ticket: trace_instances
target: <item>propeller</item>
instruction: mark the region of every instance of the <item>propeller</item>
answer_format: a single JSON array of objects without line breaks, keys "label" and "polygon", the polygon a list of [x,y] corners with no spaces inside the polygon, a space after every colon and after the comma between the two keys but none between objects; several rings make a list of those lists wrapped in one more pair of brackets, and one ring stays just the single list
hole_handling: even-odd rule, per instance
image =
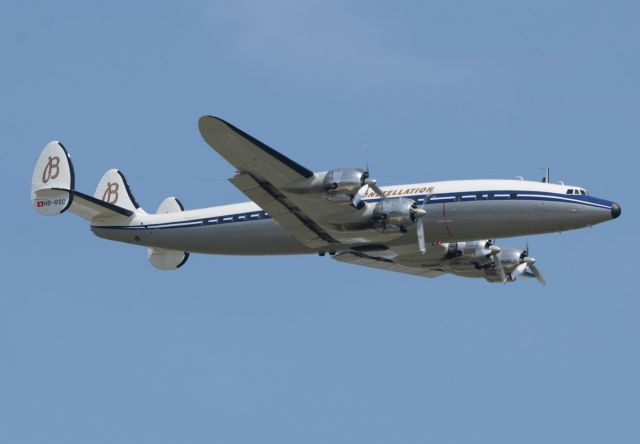
[{"label": "propeller", "polygon": [[534,277],[544,286],[546,282],[542,274],[539,270],[535,265],[535,259],[531,258],[528,258],[533,262],[529,263],[529,267]]},{"label": "propeller", "polygon": [[525,251],[522,254],[522,258],[528,266],[527,268],[531,271],[531,275],[537,279],[539,283],[545,286],[546,282],[542,274],[535,264],[536,260],[535,258],[529,256],[529,240],[527,239]]},{"label": "propeller", "polygon": [[[370,173],[369,163],[367,159],[366,164],[366,168],[365,172],[362,177],[362,186],[358,190],[352,199],[352,205],[358,209],[363,208],[364,204],[363,200],[370,188],[377,196],[383,198],[385,197],[384,193],[378,185],[376,180],[371,178]],[[365,149],[366,149],[366,144],[364,145]]]},{"label": "propeller", "polygon": [[420,254],[426,254],[426,244],[425,239],[424,224],[422,219],[426,212],[423,208],[418,208],[414,210],[414,212],[416,218],[416,225],[419,250]]},{"label": "propeller", "polygon": [[352,204],[355,208],[359,209],[364,206],[364,198],[370,188],[377,196],[384,198],[384,193],[377,185],[375,179],[369,179],[366,171],[363,180],[363,184],[358,190],[355,194],[352,199]]},{"label": "propeller", "polygon": [[489,248],[491,251],[490,255],[493,256],[494,264],[498,273],[498,275],[502,283],[506,282],[507,279],[502,262],[500,258],[498,258],[498,254],[501,252],[501,248],[496,245],[490,245]]},{"label": "propeller", "polygon": [[511,272],[510,277],[512,281],[516,281],[525,271],[529,265],[527,261],[524,261],[521,263]]},{"label": "propeller", "polygon": [[423,255],[426,253],[426,246],[424,224],[422,217],[427,214],[424,208],[429,197],[429,195],[425,195],[423,204],[418,208],[415,209],[414,212],[416,219],[416,226],[418,242],[419,250],[420,254]]},{"label": "propeller", "polygon": [[536,259],[528,256],[529,252],[529,247],[528,242],[525,250],[521,251],[519,258],[520,263],[508,274],[505,271],[501,258],[498,256],[501,251],[500,247],[491,244],[487,247],[490,251],[489,256],[493,256],[494,265],[499,278],[502,283],[509,282],[514,282],[522,276],[527,277],[534,277],[543,285],[545,285],[545,281],[539,269],[535,265]]}]

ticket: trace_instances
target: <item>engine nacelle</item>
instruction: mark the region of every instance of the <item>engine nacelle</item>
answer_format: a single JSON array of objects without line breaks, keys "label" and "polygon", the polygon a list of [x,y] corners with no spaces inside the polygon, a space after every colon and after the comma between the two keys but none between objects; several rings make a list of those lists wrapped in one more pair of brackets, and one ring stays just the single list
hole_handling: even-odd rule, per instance
[{"label": "engine nacelle", "polygon": [[492,247],[493,243],[489,240],[479,240],[477,241],[472,241],[452,243],[448,244],[448,248],[445,258],[451,259],[454,266],[472,264],[476,267],[485,265],[493,261],[492,255],[493,253]]},{"label": "engine nacelle", "polygon": [[389,199],[383,199],[375,205],[373,212],[373,218],[378,228],[384,231],[391,229],[395,229],[399,231],[404,232],[412,224],[416,222],[417,218],[416,212],[417,208],[417,204],[414,200],[405,198],[391,198]]},{"label": "engine nacelle", "polygon": [[365,183],[369,173],[363,170],[355,168],[343,168],[333,170],[326,173],[323,180],[323,189],[327,197],[332,200],[339,200],[350,201]]},{"label": "engine nacelle", "polygon": [[503,248],[500,254],[499,258],[502,262],[504,266],[509,267],[515,266],[523,262],[522,261],[527,255],[526,251],[522,249],[518,248]]},{"label": "engine nacelle", "polygon": [[491,255],[491,250],[489,249],[493,243],[488,240],[477,240],[479,241],[459,242],[458,245],[458,249],[460,253],[460,256],[471,259],[486,259],[486,256]]}]

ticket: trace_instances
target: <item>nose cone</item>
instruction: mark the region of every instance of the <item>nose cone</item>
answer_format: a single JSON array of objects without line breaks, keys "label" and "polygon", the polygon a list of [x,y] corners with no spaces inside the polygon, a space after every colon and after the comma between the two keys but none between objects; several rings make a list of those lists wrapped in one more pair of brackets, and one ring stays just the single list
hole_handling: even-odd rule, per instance
[{"label": "nose cone", "polygon": [[611,214],[614,219],[620,216],[621,214],[621,208],[617,203],[613,203],[611,207]]}]

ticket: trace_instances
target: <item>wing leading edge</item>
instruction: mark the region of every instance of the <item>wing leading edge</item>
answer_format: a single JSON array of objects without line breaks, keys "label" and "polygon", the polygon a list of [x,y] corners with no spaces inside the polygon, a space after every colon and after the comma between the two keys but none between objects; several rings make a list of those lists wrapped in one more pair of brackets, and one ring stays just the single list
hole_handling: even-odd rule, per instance
[{"label": "wing leading edge", "polygon": [[208,144],[230,163],[240,171],[249,173],[258,180],[264,180],[278,187],[312,177],[314,173],[265,144],[227,122],[216,117],[204,116],[199,119],[199,129],[202,136]]}]

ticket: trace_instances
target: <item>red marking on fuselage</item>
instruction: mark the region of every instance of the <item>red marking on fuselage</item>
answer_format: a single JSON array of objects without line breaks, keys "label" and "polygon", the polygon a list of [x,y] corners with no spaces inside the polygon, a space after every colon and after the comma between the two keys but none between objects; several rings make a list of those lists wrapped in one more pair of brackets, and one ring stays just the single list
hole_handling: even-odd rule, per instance
[{"label": "red marking on fuselage", "polygon": [[443,204],[442,211],[444,224],[447,232],[450,237],[453,238],[453,237],[452,233],[448,225],[448,222],[446,218],[446,203],[443,202]]}]

